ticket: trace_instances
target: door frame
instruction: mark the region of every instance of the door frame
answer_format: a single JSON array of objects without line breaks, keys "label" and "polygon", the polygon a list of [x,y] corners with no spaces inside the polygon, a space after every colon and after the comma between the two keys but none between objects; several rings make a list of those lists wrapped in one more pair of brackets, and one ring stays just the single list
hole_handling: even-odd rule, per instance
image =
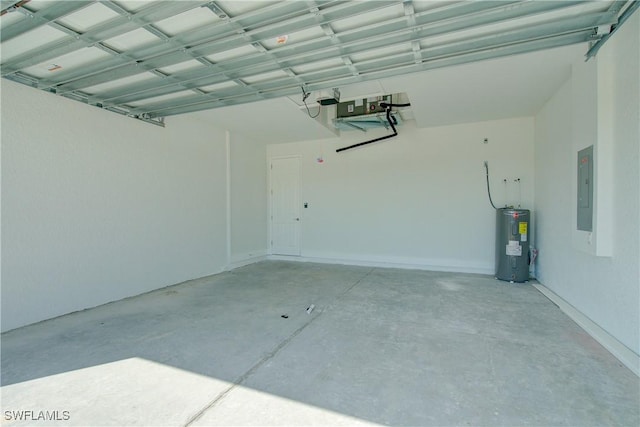
[{"label": "door frame", "polygon": [[[267,188],[268,210],[268,216],[267,220],[268,224],[267,243],[268,250],[266,254],[273,255],[273,247],[272,243],[273,239],[273,201],[272,186],[273,182],[272,178],[273,164],[273,160],[287,159],[291,159],[293,158],[298,159],[299,164],[298,173],[298,186],[300,199],[297,203],[301,203],[302,197],[302,161],[301,163],[302,156],[298,154],[294,155],[281,155],[271,156],[267,158],[268,182]],[[302,211],[300,208],[300,231],[298,235],[298,243],[299,251],[298,255],[281,255],[284,256],[301,256],[302,252]]]}]

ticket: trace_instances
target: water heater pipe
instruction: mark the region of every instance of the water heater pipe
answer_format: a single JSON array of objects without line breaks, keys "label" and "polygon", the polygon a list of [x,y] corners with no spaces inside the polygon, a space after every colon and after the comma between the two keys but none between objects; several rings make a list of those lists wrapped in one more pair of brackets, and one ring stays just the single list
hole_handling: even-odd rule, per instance
[{"label": "water heater pipe", "polygon": [[492,200],[490,191],[489,178],[489,174],[488,161],[484,161],[484,165],[486,170],[486,177],[487,189],[489,200],[491,204],[491,206],[495,209],[497,209]]}]

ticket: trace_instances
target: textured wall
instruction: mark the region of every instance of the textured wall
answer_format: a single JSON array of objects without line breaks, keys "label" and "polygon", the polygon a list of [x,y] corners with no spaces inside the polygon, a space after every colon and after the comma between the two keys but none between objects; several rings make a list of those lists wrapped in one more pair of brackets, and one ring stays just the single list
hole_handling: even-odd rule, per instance
[{"label": "textured wall", "polygon": [[168,118],[166,129],[144,123],[2,80],[2,331],[220,271],[226,266],[226,193],[225,135],[204,122],[184,117]]},{"label": "textured wall", "polygon": [[[267,152],[270,157],[298,154],[302,156],[302,201],[309,203],[309,209],[302,209],[302,256],[343,260],[401,264],[427,268],[492,274],[494,270],[495,214],[488,201],[483,161],[488,159],[491,171],[494,203],[501,205],[521,203],[523,208],[533,208],[533,121],[531,117],[420,129],[410,120],[398,128],[398,137],[337,154],[334,149],[389,133],[384,130],[342,132],[341,139],[270,145]],[[512,181],[521,178],[520,195]],[[320,154],[325,158],[321,165],[315,161]],[[511,181],[507,189],[503,183],[505,177]]]},{"label": "textured wall", "polygon": [[231,264],[241,262],[245,260],[266,255],[267,251],[267,178],[266,143],[259,141],[253,141],[240,135],[232,133],[230,139],[231,163]]},{"label": "textured wall", "polygon": [[[535,161],[536,183],[535,187],[537,242],[540,252],[538,260],[538,278],[544,284],[634,352],[640,355],[640,194],[639,190],[640,137],[640,14],[636,13],[602,49],[594,62],[575,64],[573,76],[544,107],[536,117],[535,140]],[[599,175],[611,179],[610,194],[606,194],[612,218],[608,236],[594,236],[611,241],[611,256],[596,256],[575,243],[575,181],[577,149],[585,145],[585,138],[596,144],[596,181]],[[612,157],[604,164],[598,164],[598,152],[603,150]],[[585,114],[576,114],[576,109],[585,110]],[[591,129],[590,135],[585,134],[584,129]],[[584,102],[585,96],[593,102]]]}]

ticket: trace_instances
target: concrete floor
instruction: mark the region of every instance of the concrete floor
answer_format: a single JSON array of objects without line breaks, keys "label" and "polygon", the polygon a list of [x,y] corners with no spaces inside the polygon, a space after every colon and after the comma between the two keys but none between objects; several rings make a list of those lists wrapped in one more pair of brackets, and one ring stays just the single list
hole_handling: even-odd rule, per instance
[{"label": "concrete floor", "polygon": [[[531,285],[500,282],[489,276],[286,262],[265,262],[7,332],[2,335],[2,425],[352,425],[375,424],[436,426],[505,425],[640,426],[639,380]],[[51,415],[60,422],[14,421],[21,411],[33,411],[29,418]],[[304,310],[311,304],[316,306],[310,315]]]}]

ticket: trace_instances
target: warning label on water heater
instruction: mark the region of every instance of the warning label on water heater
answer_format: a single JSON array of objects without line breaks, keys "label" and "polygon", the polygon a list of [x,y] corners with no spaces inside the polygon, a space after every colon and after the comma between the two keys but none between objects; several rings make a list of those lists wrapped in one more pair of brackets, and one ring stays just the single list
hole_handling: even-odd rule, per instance
[{"label": "warning label on water heater", "polygon": [[521,256],[522,254],[522,247],[518,241],[509,241],[509,242],[506,246],[506,255],[511,256]]},{"label": "warning label on water heater", "polygon": [[528,223],[526,222],[519,222],[519,234],[527,234]]}]

